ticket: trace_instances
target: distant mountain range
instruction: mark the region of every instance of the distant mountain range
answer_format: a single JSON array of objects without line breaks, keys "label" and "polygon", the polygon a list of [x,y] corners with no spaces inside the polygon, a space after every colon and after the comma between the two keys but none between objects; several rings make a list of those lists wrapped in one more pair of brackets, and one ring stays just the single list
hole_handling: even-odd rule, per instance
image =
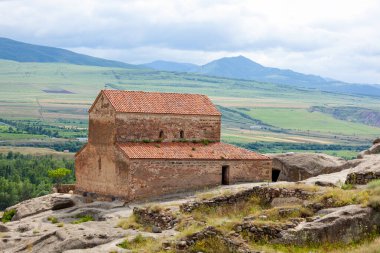
[{"label": "distant mountain range", "polygon": [[[380,86],[368,84],[357,84],[347,83],[315,75],[302,74],[291,70],[282,69],[267,67],[261,65],[243,56],[239,56],[235,57],[227,57],[216,60],[201,66],[199,66],[192,64],[158,61],[141,65],[158,70],[165,71],[190,72],[205,75],[238,79],[253,80],[263,82],[273,83],[313,89],[324,91],[359,95],[380,96]],[[187,69],[182,66],[189,66]]]},{"label": "distant mountain range", "polygon": [[106,67],[136,68],[137,66],[121,62],[103,59],[82,54],[75,53],[71,51],[59,48],[44,46],[35,45],[21,42],[5,38],[0,38],[0,59],[11,60],[21,62],[48,62],[67,63],[81,65],[99,66]]},{"label": "distant mountain range", "polygon": [[190,72],[195,70],[200,67],[199,66],[194,64],[188,63],[182,63],[167,61],[158,60],[153,62],[140,65],[140,66],[150,68],[157,70],[164,71],[187,72]]},{"label": "distant mountain range", "polygon": [[331,92],[360,95],[380,96],[380,86],[368,84],[359,84],[347,83],[315,75],[302,74],[291,70],[266,67],[259,64],[243,56],[221,58],[201,66],[189,63],[182,63],[158,60],[153,62],[139,65],[135,65],[93,57],[58,48],[35,45],[25,43],[5,38],[0,38],[0,59],[11,60],[21,62],[55,62],[108,67],[135,68],[149,68],[161,71],[187,72],[205,75],[237,79],[251,80],[293,86]]}]

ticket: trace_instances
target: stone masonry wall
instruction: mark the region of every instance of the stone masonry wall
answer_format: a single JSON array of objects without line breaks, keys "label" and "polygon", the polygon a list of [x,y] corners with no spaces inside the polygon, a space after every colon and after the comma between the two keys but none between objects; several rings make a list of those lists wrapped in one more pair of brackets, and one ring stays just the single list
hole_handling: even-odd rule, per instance
[{"label": "stone masonry wall", "polygon": [[[159,160],[141,159],[139,160],[132,160],[130,165],[129,172],[130,184],[125,186],[131,189],[130,196],[133,199],[151,197],[194,189],[198,189],[210,186],[220,185],[222,181],[222,166],[229,165],[230,167],[229,184],[240,182],[250,182],[270,180],[271,176],[271,161],[250,160],[238,161],[223,160],[219,161],[211,160]],[[120,194],[124,193],[123,187],[120,187]]]},{"label": "stone masonry wall", "polygon": [[114,146],[100,145],[94,145],[88,144],[76,157],[75,162],[76,190],[80,192],[92,192],[107,195],[115,195],[119,194],[117,183],[119,178],[117,174],[115,163],[115,157]]},{"label": "stone masonry wall", "polygon": [[150,140],[156,140],[160,139],[160,133],[162,130],[163,134],[162,139],[165,141],[180,140],[180,131],[184,132],[184,139],[191,140],[199,140],[206,139],[212,141],[220,141],[220,130],[221,132],[220,124],[221,120],[219,116],[191,115],[180,115],[158,114],[121,113],[116,114],[116,140],[119,142]]},{"label": "stone masonry wall", "polygon": [[196,209],[203,206],[212,207],[217,207],[225,205],[233,205],[240,202],[249,200],[250,198],[255,197],[259,198],[263,204],[269,204],[275,198],[295,197],[304,200],[306,200],[311,197],[311,193],[304,191],[301,189],[292,189],[272,187],[267,187],[257,186],[250,189],[233,194],[225,196],[219,196],[211,199],[199,201],[192,201],[185,203],[180,206],[180,210],[183,212],[191,212]]},{"label": "stone masonry wall", "polygon": [[108,99],[101,93],[95,104],[91,110],[89,114],[89,136],[88,142],[92,144],[109,145],[114,143],[115,127],[114,128],[115,122],[115,112]]}]

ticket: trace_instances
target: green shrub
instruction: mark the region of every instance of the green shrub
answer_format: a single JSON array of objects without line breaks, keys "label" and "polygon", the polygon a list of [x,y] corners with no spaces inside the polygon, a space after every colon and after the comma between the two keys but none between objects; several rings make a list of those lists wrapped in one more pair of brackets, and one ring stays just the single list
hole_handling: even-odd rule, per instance
[{"label": "green shrub", "polygon": [[345,190],[349,190],[356,189],[356,187],[354,185],[350,184],[343,184],[341,187],[341,189]]},{"label": "green shrub", "polygon": [[94,218],[90,215],[87,215],[83,216],[77,216],[75,217],[80,219],[71,222],[71,224],[78,224],[90,221],[94,221]]},{"label": "green shrub", "polygon": [[136,237],[131,240],[125,240],[121,243],[116,246],[118,246],[124,249],[137,249],[141,248],[145,246],[149,243],[153,242],[153,239],[144,237],[140,234],[139,233]]},{"label": "green shrub", "polygon": [[54,224],[58,223],[58,219],[56,217],[52,216],[48,217],[47,220],[51,222],[53,224]]},{"label": "green shrub", "polygon": [[375,181],[371,181],[367,186],[369,190],[371,195],[368,202],[368,205],[376,210],[380,210],[380,180],[373,180]]},{"label": "green shrub", "polygon": [[10,209],[12,210],[5,211],[1,219],[1,220],[3,223],[10,222],[15,214],[16,214],[17,211],[14,209]]},{"label": "green shrub", "polygon": [[197,241],[194,245],[190,247],[190,252],[194,252],[213,253],[234,253],[237,251],[232,250],[226,245],[224,241],[217,237],[209,237],[202,240]]},{"label": "green shrub", "polygon": [[207,145],[211,142],[209,140],[205,139],[204,138],[201,142],[203,145]]}]

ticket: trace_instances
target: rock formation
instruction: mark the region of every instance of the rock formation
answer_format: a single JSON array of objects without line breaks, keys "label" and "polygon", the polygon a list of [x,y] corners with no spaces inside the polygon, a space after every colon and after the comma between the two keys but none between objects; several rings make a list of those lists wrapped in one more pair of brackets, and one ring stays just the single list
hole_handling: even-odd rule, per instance
[{"label": "rock formation", "polygon": [[[344,169],[349,168],[345,160],[337,157],[331,156],[325,154],[315,153],[287,153],[285,154],[270,154],[269,156],[273,159],[272,168],[273,181],[290,181],[294,182],[303,180],[317,175],[330,173],[340,171]],[[276,172],[278,175],[277,179],[275,176]]]}]

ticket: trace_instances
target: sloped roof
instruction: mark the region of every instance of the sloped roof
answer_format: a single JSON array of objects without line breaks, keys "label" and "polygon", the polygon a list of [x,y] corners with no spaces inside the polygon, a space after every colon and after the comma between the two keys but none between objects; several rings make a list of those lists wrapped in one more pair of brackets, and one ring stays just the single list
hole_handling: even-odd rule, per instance
[{"label": "sloped roof", "polygon": [[108,99],[117,112],[140,113],[168,114],[197,115],[222,115],[207,96],[198,94],[167,93],[154,92],[132,91],[108,90],[103,90],[102,92]]},{"label": "sloped roof", "polygon": [[165,142],[161,143],[118,143],[116,144],[129,159],[168,159],[180,160],[178,159],[195,160],[269,160],[270,158],[266,156],[241,148],[232,145],[219,142],[214,143],[210,143],[207,145],[200,143],[192,143]]}]

